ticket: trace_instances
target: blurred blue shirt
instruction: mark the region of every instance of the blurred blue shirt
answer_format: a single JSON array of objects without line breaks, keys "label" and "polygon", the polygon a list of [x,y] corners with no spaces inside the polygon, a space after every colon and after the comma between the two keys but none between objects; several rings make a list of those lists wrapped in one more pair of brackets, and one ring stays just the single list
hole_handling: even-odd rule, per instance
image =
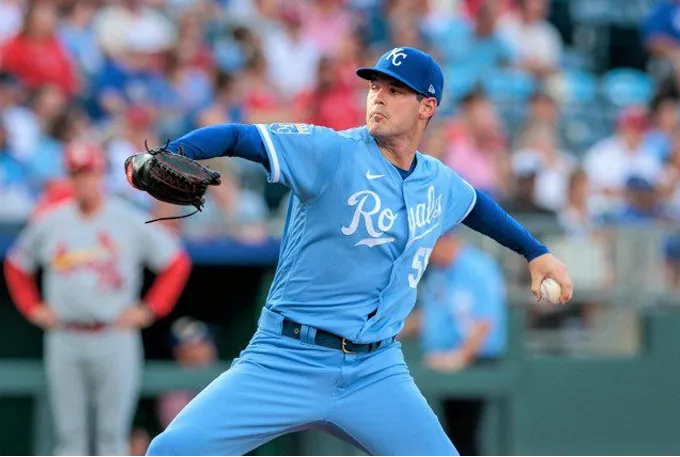
[{"label": "blurred blue shirt", "polygon": [[680,3],[666,0],[659,2],[642,22],[642,34],[645,42],[653,38],[666,37],[680,41]]},{"label": "blurred blue shirt", "polygon": [[490,331],[478,355],[484,357],[498,357],[504,354],[507,344],[507,326],[506,291],[505,282],[499,266],[494,259],[482,251],[472,246],[463,246],[453,261],[446,269],[429,265],[427,274],[423,279],[419,302],[422,316],[421,343],[424,352],[446,351],[453,350],[461,346],[472,330],[474,324],[481,320],[487,320],[490,324]]},{"label": "blurred blue shirt", "polygon": [[489,72],[493,72],[505,64],[511,62],[513,55],[511,50],[497,33],[481,37],[477,35],[473,24],[463,20],[453,20],[448,25],[428,33],[429,37],[433,45],[441,56],[446,75],[446,81],[461,79],[468,81],[473,85]]}]

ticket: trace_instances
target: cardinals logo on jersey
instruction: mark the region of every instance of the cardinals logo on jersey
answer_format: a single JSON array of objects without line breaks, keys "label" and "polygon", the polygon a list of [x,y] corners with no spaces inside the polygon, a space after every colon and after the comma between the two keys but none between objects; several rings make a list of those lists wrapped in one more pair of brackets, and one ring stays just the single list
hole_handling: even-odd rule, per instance
[{"label": "cardinals logo on jersey", "polygon": [[79,249],[69,249],[65,243],[59,244],[50,264],[53,272],[64,274],[71,274],[89,272],[98,275],[98,286],[105,290],[119,290],[123,285],[123,279],[117,267],[117,261],[120,256],[120,249],[107,233],[103,232],[97,235],[97,245]]}]

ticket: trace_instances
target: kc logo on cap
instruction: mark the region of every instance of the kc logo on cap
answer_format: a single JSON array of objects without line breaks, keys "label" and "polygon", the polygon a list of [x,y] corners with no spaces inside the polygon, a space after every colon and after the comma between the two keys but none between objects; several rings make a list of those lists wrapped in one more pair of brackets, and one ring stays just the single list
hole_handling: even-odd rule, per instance
[{"label": "kc logo on cap", "polygon": [[407,57],[406,51],[405,53],[403,47],[398,47],[400,48],[395,48],[390,51],[386,54],[385,58],[391,61],[394,66],[399,66],[402,64],[402,60]]}]

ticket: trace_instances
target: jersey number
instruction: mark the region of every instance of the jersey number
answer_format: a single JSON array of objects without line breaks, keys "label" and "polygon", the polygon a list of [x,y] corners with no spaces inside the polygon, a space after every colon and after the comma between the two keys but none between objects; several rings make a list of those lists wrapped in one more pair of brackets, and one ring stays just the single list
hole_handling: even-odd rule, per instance
[{"label": "jersey number", "polygon": [[414,256],[412,264],[412,269],[416,270],[416,274],[409,274],[408,279],[410,287],[415,289],[417,286],[428,264],[432,249],[430,248],[420,247]]}]

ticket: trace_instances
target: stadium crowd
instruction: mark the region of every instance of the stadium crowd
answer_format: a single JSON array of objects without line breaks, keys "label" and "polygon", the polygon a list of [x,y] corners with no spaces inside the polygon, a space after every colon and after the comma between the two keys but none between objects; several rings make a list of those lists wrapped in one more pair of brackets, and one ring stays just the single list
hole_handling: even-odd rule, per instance
[{"label": "stadium crowd", "polygon": [[[343,129],[363,124],[364,82],[353,74],[357,66],[371,63],[388,47],[408,45],[423,48],[439,58],[446,75],[446,97],[420,150],[444,160],[474,185],[493,194],[515,214],[536,214],[554,218],[569,232],[580,233],[595,225],[677,220],[680,203],[680,140],[677,111],[678,92],[673,75],[680,35],[666,13],[680,7],[676,1],[659,2],[640,23],[641,38],[653,61],[669,61],[670,77],[629,68],[590,72],[579,54],[548,19],[551,3],[547,0],[299,0],[110,0],[88,1],[0,0],[0,190],[0,223],[21,223],[48,205],[68,197],[62,162],[63,151],[81,141],[98,145],[109,163],[108,191],[127,197],[160,217],[179,213],[181,209],[152,201],[126,184],[122,170],[124,158],[143,149],[145,139],[153,147],[197,127],[224,122],[303,122]],[[224,185],[211,190],[206,210],[198,217],[177,221],[174,227],[185,236],[204,238],[227,235],[255,242],[278,230],[269,223],[285,215],[285,192],[268,188],[262,170],[240,160],[211,163],[225,175]]]}]

